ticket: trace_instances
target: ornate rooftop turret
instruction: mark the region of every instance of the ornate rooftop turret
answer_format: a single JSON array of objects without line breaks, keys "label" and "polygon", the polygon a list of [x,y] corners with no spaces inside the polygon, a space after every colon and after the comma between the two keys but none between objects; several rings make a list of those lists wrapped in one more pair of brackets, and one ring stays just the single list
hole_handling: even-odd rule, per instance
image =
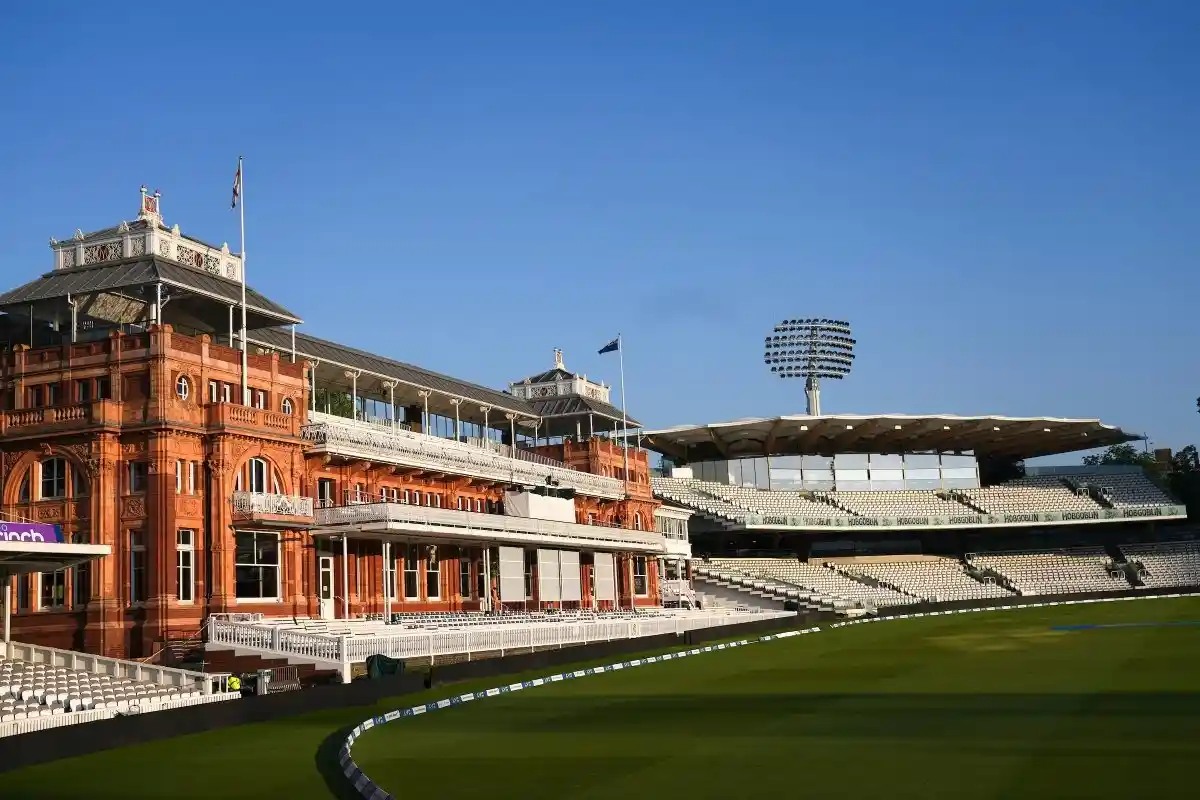
[{"label": "ornate rooftop turret", "polygon": [[183,234],[177,224],[168,228],[163,221],[160,204],[161,194],[157,190],[152,193],[143,185],[140,189],[141,194],[139,212],[134,222],[122,221],[119,225],[87,233],[79,229],[67,240],[50,239],[50,245],[55,257],[54,269],[97,266],[113,262],[144,257],[157,257],[234,281],[241,281],[241,256],[231,252],[227,243],[219,248]]}]

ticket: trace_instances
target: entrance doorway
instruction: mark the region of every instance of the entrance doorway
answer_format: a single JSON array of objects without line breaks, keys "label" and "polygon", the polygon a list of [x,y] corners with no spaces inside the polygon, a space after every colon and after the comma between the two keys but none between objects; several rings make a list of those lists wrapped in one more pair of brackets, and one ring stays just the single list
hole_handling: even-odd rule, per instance
[{"label": "entrance doorway", "polygon": [[333,556],[318,552],[318,585],[319,617],[324,620],[331,620],[335,618],[334,565]]}]

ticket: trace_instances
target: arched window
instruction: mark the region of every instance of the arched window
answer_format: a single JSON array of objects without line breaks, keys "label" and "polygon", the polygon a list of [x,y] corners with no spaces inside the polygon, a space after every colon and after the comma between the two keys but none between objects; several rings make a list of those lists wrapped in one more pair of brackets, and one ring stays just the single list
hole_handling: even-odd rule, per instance
[{"label": "arched window", "polygon": [[291,398],[283,398],[281,405],[281,409],[284,414],[291,415],[293,412],[293,404]]},{"label": "arched window", "polygon": [[250,458],[243,470],[239,471],[235,478],[234,490],[258,494],[282,494],[282,485],[279,474],[266,459],[259,457]]},{"label": "arched window", "polygon": [[634,517],[634,530],[642,530],[642,517],[640,512],[635,512]]},{"label": "arched window", "polygon": [[19,488],[18,499],[18,503],[27,503],[31,501],[30,471],[27,469],[23,474],[21,483]]},{"label": "arched window", "polygon": [[175,387],[177,395],[181,400],[187,400],[190,394],[190,382],[186,375],[180,375],[177,379]]},{"label": "arched window", "polygon": [[44,459],[40,464],[41,476],[41,486],[40,499],[52,499],[63,498],[67,496],[68,475],[69,469],[66,460],[60,457]]}]

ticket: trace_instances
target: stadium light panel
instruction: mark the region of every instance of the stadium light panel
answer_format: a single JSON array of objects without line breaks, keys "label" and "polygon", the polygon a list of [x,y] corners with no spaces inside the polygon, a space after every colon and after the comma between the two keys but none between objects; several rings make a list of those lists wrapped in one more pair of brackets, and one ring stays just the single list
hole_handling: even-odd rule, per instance
[{"label": "stadium light panel", "polygon": [[848,321],[825,318],[798,318],[782,320],[765,339],[764,363],[768,365],[770,372],[782,378],[804,378],[808,415],[820,416],[820,380],[825,379],[841,379],[849,375],[853,366],[855,341]]}]

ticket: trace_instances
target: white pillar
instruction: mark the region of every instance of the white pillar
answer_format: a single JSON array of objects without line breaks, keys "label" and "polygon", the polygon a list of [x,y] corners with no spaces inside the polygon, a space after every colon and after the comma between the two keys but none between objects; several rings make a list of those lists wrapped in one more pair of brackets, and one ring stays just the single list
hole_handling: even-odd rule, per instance
[{"label": "white pillar", "polygon": [[393,565],[391,550],[391,542],[385,540],[383,543],[383,555],[385,614],[385,620],[390,625],[392,612],[392,606],[391,577]]},{"label": "white pillar", "polygon": [[421,427],[421,433],[424,435],[429,435],[429,399],[431,392],[422,390],[417,393],[423,398],[424,409]]},{"label": "white pillar", "polygon": [[348,536],[343,535],[342,540],[342,561],[343,595],[343,619],[350,619],[349,592],[349,588],[348,577],[349,573],[348,566]]},{"label": "white pillar", "polygon": [[455,441],[461,441],[460,416],[460,412],[459,408],[462,401],[460,398],[451,398],[450,401],[455,409]]},{"label": "white pillar", "polygon": [[491,562],[490,555],[491,547],[483,547],[484,594],[481,598],[481,607],[486,611],[493,611],[492,605],[491,576],[490,566]]}]

